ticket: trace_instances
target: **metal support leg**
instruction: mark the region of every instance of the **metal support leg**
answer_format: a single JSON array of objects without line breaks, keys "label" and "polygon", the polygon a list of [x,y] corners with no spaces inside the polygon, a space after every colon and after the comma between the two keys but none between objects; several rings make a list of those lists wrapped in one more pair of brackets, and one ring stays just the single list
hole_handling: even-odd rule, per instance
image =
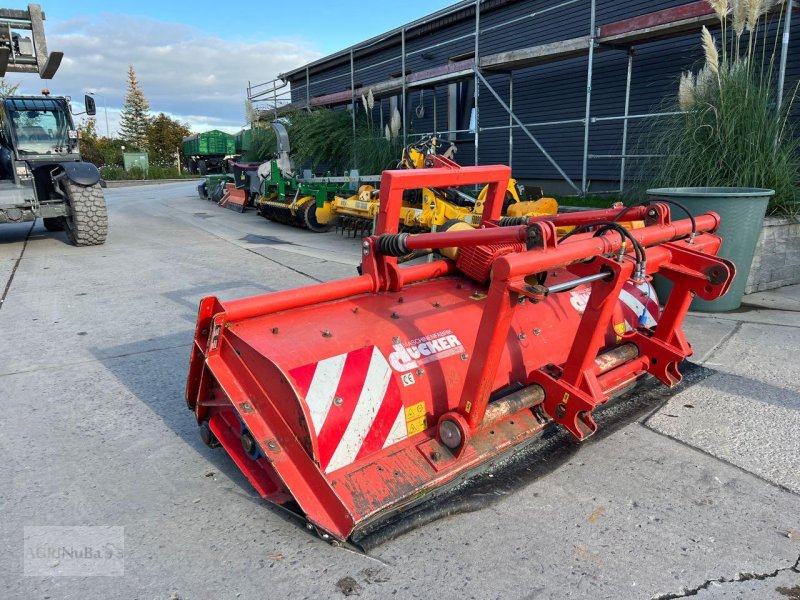
[{"label": "metal support leg", "polygon": [[480,69],[479,38],[480,40],[480,8],[481,0],[475,0],[475,22],[474,66],[475,72],[474,87],[474,109],[475,113],[474,136],[474,165],[479,165],[479,92],[480,87],[478,78]]},{"label": "metal support leg", "polygon": [[581,195],[585,196],[588,191],[588,172],[589,138],[591,111],[591,101],[593,70],[593,61],[596,33],[596,0],[591,0],[590,30],[590,42],[588,60],[586,98],[584,129],[584,140]]},{"label": "metal support leg", "polygon": [[357,168],[356,157],[356,103],[354,81],[354,53],[352,49],[350,51],[350,70],[351,92],[351,108],[352,130],[352,139],[353,143],[352,156],[352,168]]},{"label": "metal support leg", "polygon": [[306,80],[306,109],[310,109],[310,84],[309,69],[307,66],[305,70]]},{"label": "metal support leg", "polygon": [[634,49],[630,48],[628,54],[628,59],[624,110],[623,131],[622,138],[621,155],[622,153],[620,172],[620,194],[624,191],[626,164],[628,129],[628,122],[630,102],[633,63],[634,55]]},{"label": "metal support leg", "polygon": [[[509,136],[508,159],[508,166],[513,169],[513,120],[510,113],[509,116]],[[513,114],[513,72],[509,72],[509,109]]]},{"label": "metal support leg", "polygon": [[557,171],[561,176],[576,192],[581,193],[581,190],[578,186],[566,173],[547,151],[531,132],[513,112],[500,96],[488,82],[480,72],[476,70],[475,72],[477,77],[491,94],[506,111],[512,119],[535,145],[548,161]]},{"label": "metal support leg", "polygon": [[[785,83],[785,77],[790,39],[790,31],[794,2],[788,2],[784,4],[785,13],[783,26],[781,52],[776,96],[777,117],[780,118],[780,114],[782,109]],[[777,151],[778,140],[779,132],[774,141],[774,151]]]},{"label": "metal support leg", "polygon": [[402,112],[401,114],[403,142],[403,146],[407,147],[406,106],[407,87],[406,74],[406,57],[405,34],[405,28],[401,28],[401,73],[402,87],[401,108]]},{"label": "metal support leg", "polygon": [[438,91],[434,86],[433,91],[433,130],[434,134],[438,136],[437,121],[437,97]]},{"label": "metal support leg", "polygon": [[784,4],[785,13],[783,27],[781,52],[776,101],[778,112],[781,110],[783,100],[785,83],[785,76],[787,64],[790,38],[790,32],[792,16],[793,2]]}]

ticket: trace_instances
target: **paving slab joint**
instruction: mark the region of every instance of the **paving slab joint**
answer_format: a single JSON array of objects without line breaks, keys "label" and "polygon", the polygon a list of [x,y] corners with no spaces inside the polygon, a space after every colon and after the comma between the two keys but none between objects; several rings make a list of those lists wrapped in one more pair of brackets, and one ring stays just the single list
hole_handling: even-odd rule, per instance
[{"label": "paving slab joint", "polygon": [[723,577],[711,579],[694,588],[683,588],[680,592],[660,594],[652,597],[652,600],[672,600],[694,596],[698,595],[702,591],[708,589],[712,586],[730,583],[737,583],[755,580],[764,580],[777,577],[781,572],[792,571],[800,574],[800,555],[792,566],[780,568],[770,572],[760,573],[752,573],[742,572],[738,573],[731,579]]}]

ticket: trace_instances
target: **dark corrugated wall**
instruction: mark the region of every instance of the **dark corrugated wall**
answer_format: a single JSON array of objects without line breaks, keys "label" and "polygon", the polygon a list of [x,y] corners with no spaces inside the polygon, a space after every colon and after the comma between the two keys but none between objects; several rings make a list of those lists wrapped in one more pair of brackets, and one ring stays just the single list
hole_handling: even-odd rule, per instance
[{"label": "dark corrugated wall", "polygon": [[[481,14],[480,55],[485,55],[588,35],[590,2],[585,0],[503,26],[504,22],[560,4],[541,0],[521,0]],[[513,71],[514,111],[523,123],[584,118],[588,57],[581,57]],[[682,37],[638,44],[635,48],[630,113],[639,114],[662,110],[676,93],[679,73],[702,60],[698,33]],[[406,71],[412,72],[435,67],[474,51],[474,21],[471,17],[407,41]],[[599,49],[595,54],[592,93],[592,117],[622,116],[628,59],[626,49]],[[581,183],[584,127],[582,123],[531,128],[533,134],[574,181]],[[368,54],[357,50],[355,61],[355,88],[401,75],[399,36],[394,46]],[[531,180],[559,179],[560,175],[519,128],[514,129],[512,165],[516,178]],[[687,3],[683,0],[647,2],[597,0],[597,26]],[[310,96],[314,97],[350,88],[349,58],[326,68],[324,63],[314,68],[310,77]],[[409,133],[434,131],[434,90],[410,91],[407,111]],[[622,121],[591,124],[589,154],[621,154]],[[509,130],[480,131],[479,140],[479,163],[509,163]],[[590,159],[588,175],[594,189],[613,188],[620,175],[620,159]],[[508,115],[484,86],[480,86],[479,121],[481,128],[510,124]],[[800,73],[800,32],[792,37],[787,74],[787,90],[795,84]],[[447,130],[447,85],[436,88],[436,129]],[[474,164],[473,135],[458,134],[458,163],[465,165]],[[636,139],[652,120],[630,122],[628,153],[642,150]],[[508,103],[509,75],[484,74],[503,100]],[[306,99],[305,75],[292,77],[293,100]],[[384,117],[389,119],[389,100],[383,99]],[[628,174],[636,173],[637,165],[629,160]],[[415,108],[422,104],[425,114],[418,118]]]}]

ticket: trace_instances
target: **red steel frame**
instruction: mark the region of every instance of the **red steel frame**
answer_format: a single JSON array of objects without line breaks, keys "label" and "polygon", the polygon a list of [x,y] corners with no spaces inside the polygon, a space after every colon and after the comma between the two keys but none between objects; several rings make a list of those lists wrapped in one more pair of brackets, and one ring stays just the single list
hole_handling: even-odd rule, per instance
[{"label": "red steel frame", "polygon": [[[596,362],[621,288],[631,276],[635,262],[619,233],[577,234],[559,244],[555,227],[612,218],[620,211],[600,211],[533,219],[523,226],[497,227],[510,169],[503,166],[444,168],[383,172],[377,234],[362,241],[362,276],[223,303],[210,296],[201,303],[187,387],[187,402],[202,423],[212,413],[212,429],[223,444],[226,433],[220,414],[213,411],[219,400],[209,397],[212,376],[265,453],[270,467],[278,474],[272,481],[245,467],[242,450],[231,455],[263,495],[280,502],[287,490],[302,506],[308,519],[321,531],[343,540],[364,522],[466,472],[542,429],[527,408],[514,416],[518,424],[499,431],[492,449],[470,443],[483,434],[484,420],[500,356],[507,341],[511,320],[522,299],[541,300],[541,292],[528,284],[525,277],[562,268],[579,277],[605,271],[609,276],[595,281],[566,363],[530,370],[527,383],[544,389],[543,410],[580,440],[597,430],[591,410],[608,400],[611,394],[648,372],[669,386],[681,380],[676,364],[692,354],[681,327],[692,298],[715,299],[726,292],[736,271],[733,263],[714,256],[722,241],[709,233],[717,229],[720,217],[712,213],[696,217],[696,233],[689,220],[671,221],[667,205],[631,208],[626,218],[646,221],[646,226],[629,233],[647,249],[647,274],[658,272],[673,281],[673,289],[654,331],[638,329],[625,334],[620,343],[636,345],[637,357],[603,372]],[[463,442],[451,461],[403,497],[384,498],[386,504],[368,510],[354,498],[355,492],[381,483],[366,478],[367,468],[347,473],[332,483],[312,460],[272,400],[269,391],[283,382],[265,367],[258,378],[241,364],[227,338],[230,325],[247,319],[371,293],[397,291],[410,284],[456,273],[455,263],[449,259],[401,268],[396,258],[380,253],[379,236],[397,234],[403,191],[425,187],[451,187],[487,183],[489,188],[480,229],[415,235],[404,238],[408,249],[453,247],[526,241],[529,250],[496,258],[458,409],[437,416],[459,427]],[[416,445],[444,448],[430,430],[423,434],[429,441]],[[419,466],[398,449],[404,469],[415,469]]]}]

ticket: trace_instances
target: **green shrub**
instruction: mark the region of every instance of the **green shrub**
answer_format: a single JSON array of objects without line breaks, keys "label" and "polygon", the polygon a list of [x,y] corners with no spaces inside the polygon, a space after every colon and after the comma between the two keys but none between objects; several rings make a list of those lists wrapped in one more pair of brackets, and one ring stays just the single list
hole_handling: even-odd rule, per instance
[{"label": "green shrub", "polygon": [[651,152],[663,156],[655,161],[648,183],[655,187],[695,186],[758,187],[774,189],[776,194],[770,205],[770,211],[792,214],[799,212],[797,185],[800,181],[800,163],[798,159],[798,144],[789,116],[797,93],[797,86],[786,94],[779,109],[776,100],[776,51],[780,46],[778,39],[769,39],[766,9],[771,4],[755,0],[715,0],[710,3],[716,10],[722,25],[722,42],[720,47],[707,29],[703,28],[702,40],[706,61],[698,73],[689,72],[682,74],[676,105],[683,113],[659,123],[652,132],[647,143]]},{"label": "green shrub", "polygon": [[101,176],[107,181],[116,180],[126,179],[124,169],[120,166],[110,164],[108,165],[104,165],[99,168]]},{"label": "green shrub", "polygon": [[146,179],[150,180],[183,178],[184,177],[191,178],[192,176],[182,172],[179,177],[176,167],[170,166],[150,165],[146,174],[141,168],[133,167],[128,171],[117,165],[106,165],[99,168],[102,178],[107,181],[124,180],[141,180]]},{"label": "green shrub", "polygon": [[[362,175],[380,174],[383,170],[394,167],[400,159],[403,145],[399,136],[400,118],[399,113],[393,116],[391,126],[387,125],[384,131],[380,131],[380,124],[374,122],[372,114],[374,106],[373,101],[363,98],[363,104],[357,104],[356,128],[354,137],[352,117],[349,111],[337,111],[325,108],[308,111],[304,110],[291,113],[281,120],[286,125],[291,147],[291,156],[297,170],[308,168],[314,171],[324,170],[338,175],[357,167]],[[271,129],[260,129],[261,133],[254,137],[252,150],[244,155],[246,160],[267,160],[275,156],[277,149],[277,141]]]}]

